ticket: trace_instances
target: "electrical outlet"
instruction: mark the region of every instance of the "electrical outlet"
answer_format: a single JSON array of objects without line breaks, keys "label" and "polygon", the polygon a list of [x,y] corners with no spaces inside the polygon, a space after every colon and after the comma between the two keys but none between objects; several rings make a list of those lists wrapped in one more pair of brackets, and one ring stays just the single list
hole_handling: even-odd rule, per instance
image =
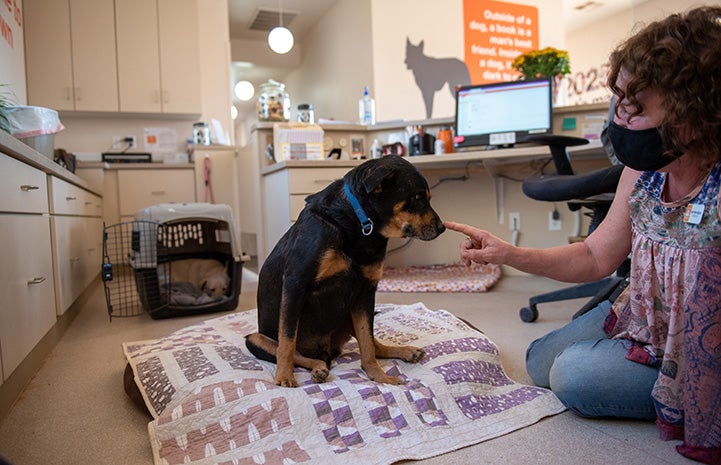
[{"label": "electrical outlet", "polygon": [[137,144],[136,137],[132,135],[127,136],[113,136],[113,142],[112,146],[116,149],[122,149],[124,150],[136,148]]},{"label": "electrical outlet", "polygon": [[511,212],[513,213],[509,213],[509,229],[512,230],[520,230],[520,213],[518,212]]},{"label": "electrical outlet", "polygon": [[560,231],[562,228],[562,222],[559,215],[558,219],[554,219],[554,212],[548,212],[548,227],[549,231]]}]

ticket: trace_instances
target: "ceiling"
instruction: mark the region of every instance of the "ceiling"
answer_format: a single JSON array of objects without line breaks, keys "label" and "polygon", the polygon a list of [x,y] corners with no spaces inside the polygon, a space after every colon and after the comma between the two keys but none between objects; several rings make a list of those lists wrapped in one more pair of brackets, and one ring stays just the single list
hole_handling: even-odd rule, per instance
[{"label": "ceiling", "polygon": [[[231,39],[240,39],[258,41],[266,41],[268,30],[252,30],[251,25],[256,18],[260,10],[269,11],[271,16],[277,17],[279,10],[283,12],[284,26],[291,30],[297,43],[301,43],[306,35],[338,0],[228,0],[229,8],[229,27]],[[578,29],[590,23],[628,9],[647,0],[563,0],[565,21],[568,32]],[[242,76],[256,86],[270,78],[281,80],[292,70],[278,67],[264,67],[251,63],[233,63],[234,76]],[[249,102],[234,102],[241,114],[255,110],[254,99]],[[286,15],[294,15],[291,20],[286,19]]]}]

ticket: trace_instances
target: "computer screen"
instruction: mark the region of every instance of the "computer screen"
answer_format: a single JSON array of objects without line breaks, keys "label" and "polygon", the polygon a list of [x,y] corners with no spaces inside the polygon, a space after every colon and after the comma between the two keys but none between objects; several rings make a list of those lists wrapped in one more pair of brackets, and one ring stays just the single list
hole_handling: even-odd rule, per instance
[{"label": "computer screen", "polygon": [[458,88],[456,96],[456,108],[454,146],[459,147],[496,146],[510,147],[515,144],[525,142],[529,135],[552,133],[552,86],[550,77],[530,80],[524,80],[465,86]]}]

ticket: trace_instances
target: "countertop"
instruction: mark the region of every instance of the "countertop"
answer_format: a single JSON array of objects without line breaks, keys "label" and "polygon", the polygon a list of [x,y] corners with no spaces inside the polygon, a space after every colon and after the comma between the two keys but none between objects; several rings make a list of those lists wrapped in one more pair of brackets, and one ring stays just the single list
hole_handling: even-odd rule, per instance
[{"label": "countertop", "polygon": [[25,163],[53,176],[57,177],[102,197],[103,192],[92,188],[88,182],[56,163],[54,161],[30,147],[11,135],[3,131],[0,131],[0,152]]}]

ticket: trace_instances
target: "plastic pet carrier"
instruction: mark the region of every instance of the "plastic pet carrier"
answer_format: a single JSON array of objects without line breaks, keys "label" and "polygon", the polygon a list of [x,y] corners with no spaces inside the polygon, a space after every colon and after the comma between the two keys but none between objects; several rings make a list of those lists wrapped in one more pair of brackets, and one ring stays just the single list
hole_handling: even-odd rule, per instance
[{"label": "plastic pet carrier", "polygon": [[[204,203],[160,204],[137,211],[134,221],[104,227],[102,277],[109,317],[137,316],[145,312],[155,319],[232,310],[237,307],[241,287],[243,261],[247,258],[240,250],[239,231],[236,226],[229,206]],[[223,282],[223,288],[206,286],[211,283]]]}]

